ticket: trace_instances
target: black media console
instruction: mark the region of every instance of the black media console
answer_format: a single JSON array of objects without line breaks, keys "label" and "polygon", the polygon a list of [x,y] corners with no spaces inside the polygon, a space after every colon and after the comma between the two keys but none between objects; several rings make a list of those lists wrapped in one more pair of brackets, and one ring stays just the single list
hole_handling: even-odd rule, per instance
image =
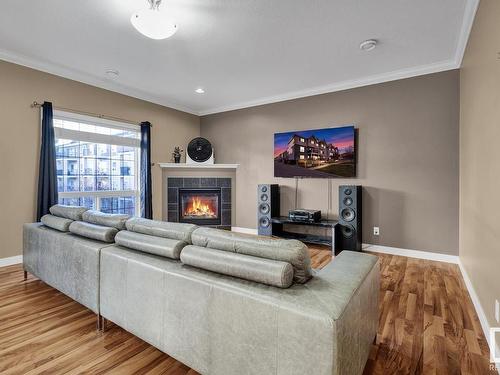
[{"label": "black media console", "polygon": [[[334,220],[321,220],[317,222],[311,222],[292,220],[289,217],[283,216],[271,218],[272,230],[272,235],[278,237],[289,239],[296,239],[306,243],[323,245],[327,245],[331,247],[333,254],[335,251],[335,232],[338,221]],[[285,224],[290,225],[311,226],[316,227],[331,228],[331,236],[297,233],[289,231],[285,231],[283,227]]]}]

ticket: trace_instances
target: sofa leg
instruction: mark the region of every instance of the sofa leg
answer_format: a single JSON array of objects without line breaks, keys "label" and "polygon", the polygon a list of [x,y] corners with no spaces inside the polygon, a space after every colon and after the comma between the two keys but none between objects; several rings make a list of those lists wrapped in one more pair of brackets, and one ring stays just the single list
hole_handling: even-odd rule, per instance
[{"label": "sofa leg", "polygon": [[97,314],[97,330],[100,331],[102,330],[102,316],[99,314]]},{"label": "sofa leg", "polygon": [[25,269],[24,271],[24,281],[26,281],[28,277],[28,273]]},{"label": "sofa leg", "polygon": [[107,322],[106,318],[102,317],[102,321],[101,326],[102,332],[105,332],[107,329]]}]

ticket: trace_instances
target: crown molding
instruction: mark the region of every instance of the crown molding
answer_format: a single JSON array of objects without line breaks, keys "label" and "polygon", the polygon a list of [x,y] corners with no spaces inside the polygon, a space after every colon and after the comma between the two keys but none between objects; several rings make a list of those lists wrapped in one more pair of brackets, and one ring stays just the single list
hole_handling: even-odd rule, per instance
[{"label": "crown molding", "polygon": [[464,14],[453,59],[407,69],[397,70],[392,72],[376,75],[369,76],[359,79],[346,81],[329,85],[293,92],[281,95],[273,96],[251,101],[243,102],[234,105],[217,107],[198,112],[198,116],[203,116],[252,107],[312,96],[341,91],[366,86],[429,74],[460,68],[462,63],[468,41],[479,4],[479,0],[467,0],[465,4]]},{"label": "crown molding", "polygon": [[12,63],[54,75],[104,89],[135,98],[195,115],[199,115],[199,113],[191,108],[180,105],[174,102],[167,101],[163,98],[152,95],[141,90],[136,89],[102,78],[97,77],[65,66],[50,62],[32,58],[27,56],[0,49],[0,59]]},{"label": "crown molding", "polygon": [[326,85],[243,102],[225,106],[215,107],[199,111],[193,109],[158,96],[96,76],[54,63],[33,58],[23,55],[0,49],[0,59],[13,63],[108,90],[195,115],[202,116],[285,101],[346,90],[366,86],[408,78],[460,68],[479,3],[479,0],[466,0],[461,28],[457,40],[454,56],[449,60],[395,71]]},{"label": "crown molding", "polygon": [[238,103],[234,105],[218,107],[203,111],[200,111],[199,116],[204,116],[224,112],[246,108],[269,104],[285,101],[313,96],[335,92],[397,80],[450,70],[456,69],[459,67],[454,59],[441,62],[434,63],[406,69],[397,70],[392,72],[369,76],[359,79],[349,80],[341,82],[309,89],[292,92],[280,95],[272,96],[256,100]]},{"label": "crown molding", "polygon": [[458,38],[455,57],[455,61],[458,68],[461,67],[468,41],[472,28],[475,17],[479,4],[479,0],[468,0],[465,5],[464,16],[462,22],[461,29]]}]

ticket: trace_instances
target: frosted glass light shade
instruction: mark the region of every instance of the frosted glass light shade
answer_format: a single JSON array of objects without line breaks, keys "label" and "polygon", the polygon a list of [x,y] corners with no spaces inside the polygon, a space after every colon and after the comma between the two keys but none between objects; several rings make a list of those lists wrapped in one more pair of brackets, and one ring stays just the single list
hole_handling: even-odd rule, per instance
[{"label": "frosted glass light shade", "polygon": [[166,13],[156,9],[143,9],[131,15],[131,22],[137,31],[149,38],[159,40],[171,37],[177,30],[177,26],[175,23]]}]

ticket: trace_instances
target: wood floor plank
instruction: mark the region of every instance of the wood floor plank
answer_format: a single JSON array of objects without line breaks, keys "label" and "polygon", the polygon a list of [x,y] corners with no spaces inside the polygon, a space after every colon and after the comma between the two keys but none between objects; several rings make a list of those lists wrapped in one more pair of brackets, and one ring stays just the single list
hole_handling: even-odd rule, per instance
[{"label": "wood floor plank", "polygon": [[[459,269],[457,265],[376,253],[379,257],[381,274],[379,307],[380,312],[377,336],[364,371],[364,375],[409,374],[495,374],[494,370],[490,368],[488,345]],[[19,264],[0,268],[0,372],[7,375],[28,374],[138,374],[200,375],[198,373],[117,326],[113,325],[104,333],[98,333],[95,329],[95,314],[31,275],[24,282],[22,268]],[[332,260],[331,252],[327,248],[318,246],[310,249],[313,268],[322,268]]]}]

